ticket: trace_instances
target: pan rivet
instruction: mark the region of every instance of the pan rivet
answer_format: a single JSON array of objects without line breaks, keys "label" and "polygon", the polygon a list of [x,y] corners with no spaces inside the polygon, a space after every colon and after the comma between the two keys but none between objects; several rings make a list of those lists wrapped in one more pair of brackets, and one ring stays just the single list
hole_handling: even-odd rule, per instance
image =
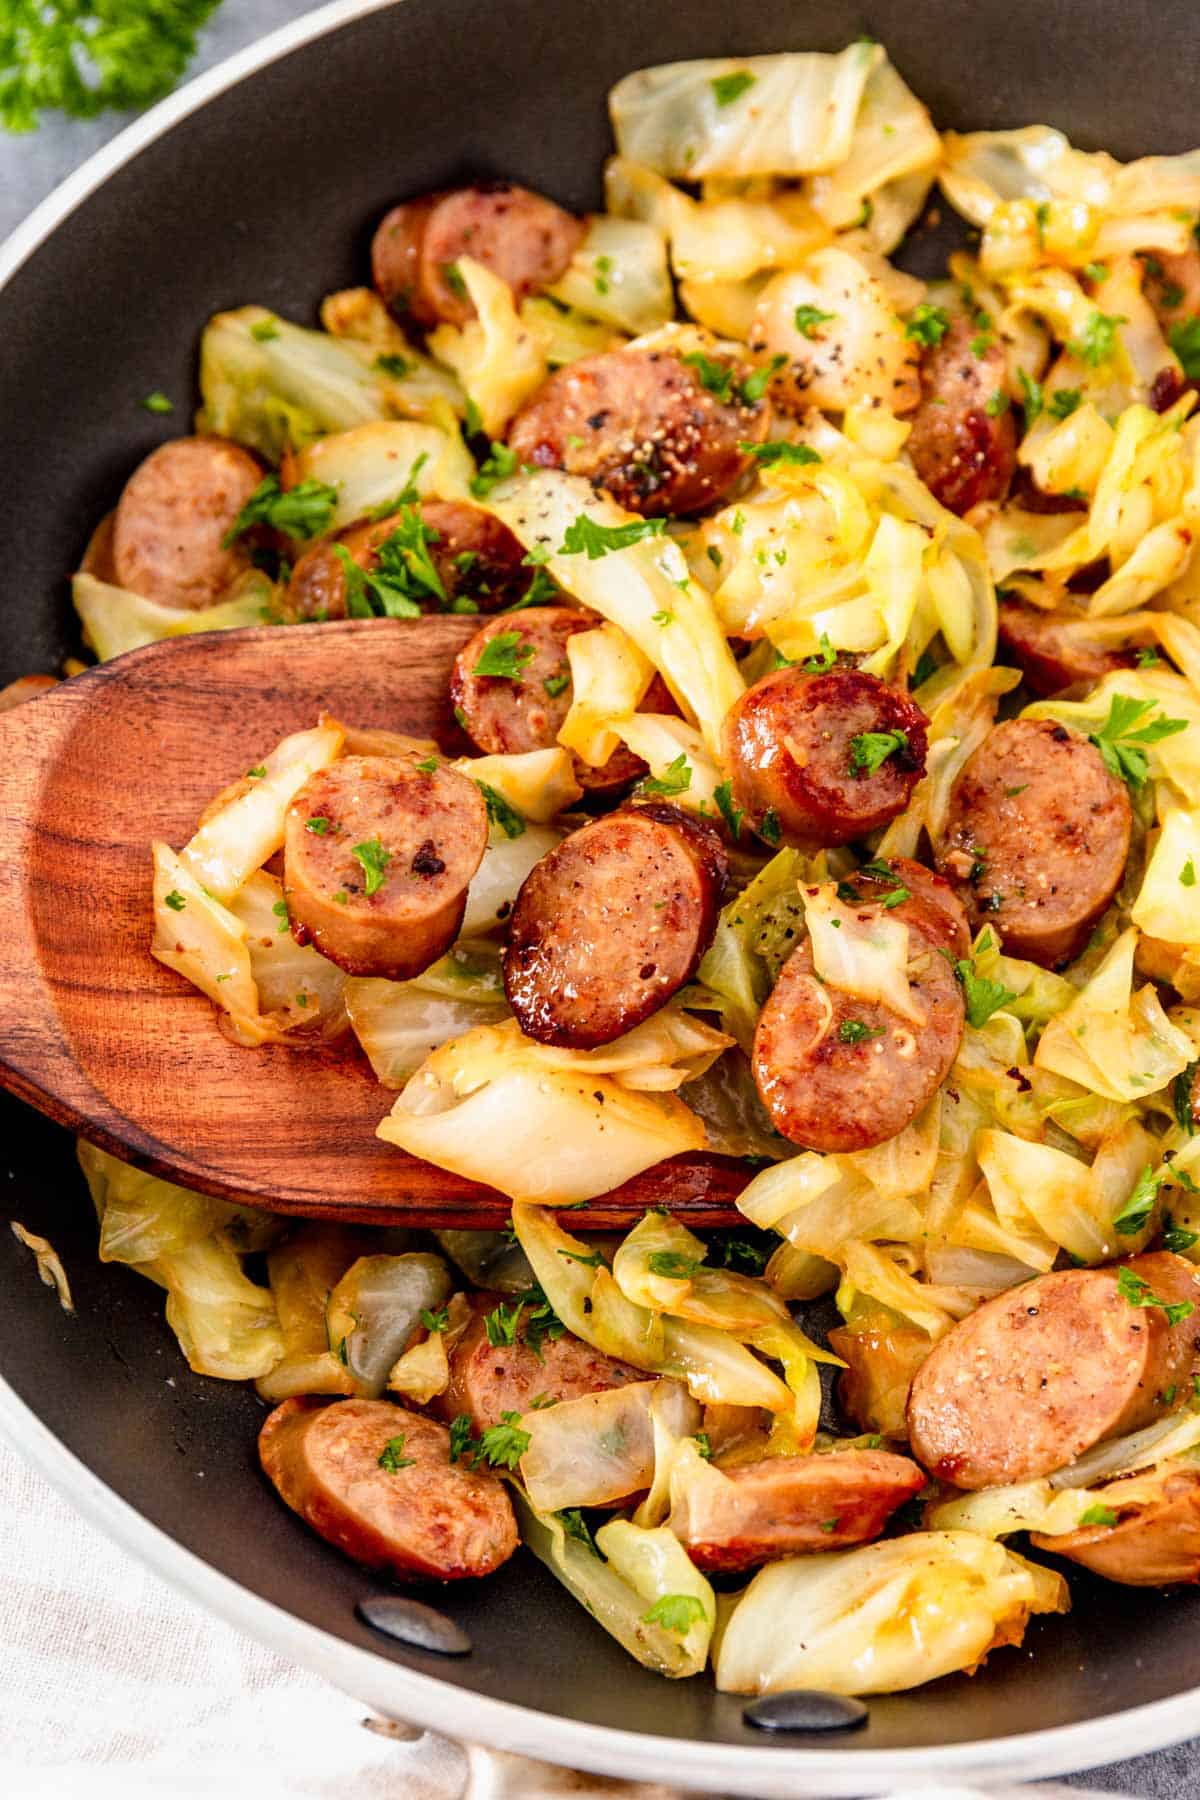
[{"label": "pan rivet", "polygon": [[449,1656],[462,1656],[470,1653],[473,1647],[470,1637],[447,1616],[422,1602],[396,1595],[371,1595],[359,1601],[356,1607],[357,1615],[374,1629],[410,1646]]},{"label": "pan rivet", "polygon": [[857,1699],[820,1690],[796,1690],[766,1696],[744,1707],[743,1718],[748,1725],[770,1732],[811,1732],[856,1729],[864,1725],[869,1715],[867,1706]]}]

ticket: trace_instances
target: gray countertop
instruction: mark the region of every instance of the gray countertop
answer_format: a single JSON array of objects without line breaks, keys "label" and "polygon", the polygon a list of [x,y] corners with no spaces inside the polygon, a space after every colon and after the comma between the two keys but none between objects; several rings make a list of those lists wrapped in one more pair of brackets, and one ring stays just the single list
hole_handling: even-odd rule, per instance
[{"label": "gray countertop", "polygon": [[[51,114],[36,133],[25,136],[0,136],[0,241],[53,187],[126,124],[130,115],[110,115],[92,122],[68,121]],[[1200,1740],[1180,1747],[1120,1763],[1079,1778],[1079,1785],[1135,1796],[1140,1800],[1195,1800],[1200,1794]],[[204,32],[191,73],[198,73],[273,29],[313,9],[301,0],[226,0]]]}]

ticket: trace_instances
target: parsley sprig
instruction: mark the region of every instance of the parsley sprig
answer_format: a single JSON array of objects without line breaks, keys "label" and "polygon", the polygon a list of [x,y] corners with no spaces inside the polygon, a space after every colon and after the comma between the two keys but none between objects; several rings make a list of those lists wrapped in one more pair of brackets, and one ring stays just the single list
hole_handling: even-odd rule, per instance
[{"label": "parsley sprig", "polygon": [[1107,719],[1090,737],[1090,741],[1099,751],[1108,771],[1136,790],[1144,786],[1148,773],[1148,762],[1142,745],[1153,745],[1187,728],[1188,720],[1161,717],[1150,721],[1147,717],[1161,705],[1156,699],[1138,700],[1124,695],[1113,694]]},{"label": "parsley sprig", "polygon": [[1173,1326],[1191,1316],[1196,1309],[1192,1301],[1169,1303],[1153,1294],[1149,1283],[1128,1267],[1124,1266],[1118,1270],[1118,1291],[1129,1305],[1140,1308],[1161,1308],[1164,1312],[1168,1326]]},{"label": "parsley sprig", "polygon": [[261,525],[270,527],[290,537],[305,540],[321,535],[329,527],[337,502],[337,490],[329,485],[310,477],[285,491],[276,474],[268,474],[240,510],[223,540],[223,546],[228,547],[247,531]]},{"label": "parsley sprig", "polygon": [[908,735],[901,729],[879,732],[868,732],[855,735],[850,742],[850,771],[857,776],[875,774],[891,756],[909,749]]},{"label": "parsley sprig", "polygon": [[580,514],[566,530],[557,554],[564,555],[585,554],[589,560],[597,560],[613,552],[627,548],[645,539],[661,535],[665,531],[666,521],[661,518],[632,520],[617,526],[602,526],[586,514]]},{"label": "parsley sprig", "polygon": [[197,34],[220,0],[172,0],[150,4],[145,0],[9,0],[0,17],[0,125],[17,132],[37,129],[42,111],[57,110],[75,118],[90,119],[109,109],[132,110],[144,107],[171,91],[195,52]]},{"label": "parsley sprig", "polygon": [[489,639],[472,671],[474,677],[484,676],[508,680],[519,684],[523,678],[524,671],[535,655],[535,648],[532,642],[523,638],[519,629],[498,633]]}]

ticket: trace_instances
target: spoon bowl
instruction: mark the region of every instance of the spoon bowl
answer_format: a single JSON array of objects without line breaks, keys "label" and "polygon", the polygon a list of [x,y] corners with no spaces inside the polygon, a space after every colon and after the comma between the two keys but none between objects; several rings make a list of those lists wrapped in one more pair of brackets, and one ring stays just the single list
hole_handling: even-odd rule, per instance
[{"label": "spoon bowl", "polygon": [[[349,621],[204,634],[157,642],[88,671],[0,716],[0,1000],[7,1025],[0,1041],[0,1084],[121,1158],[190,1188],[284,1213],[416,1226],[498,1226],[509,1217],[507,1198],[399,1152],[374,1135],[391,1102],[350,1034],[321,1047],[237,1047],[220,1032],[210,1001],[153,959],[150,843],[186,843],[207,803],[284,735],[311,726],[323,711],[356,726],[447,740],[453,728],[446,687],[453,657],[479,623],[471,618],[432,616],[412,621]],[[739,1222],[733,1199],[747,1177],[732,1159],[698,1156],[663,1163],[592,1203],[579,1222],[618,1225],[661,1203],[704,1228]]]}]

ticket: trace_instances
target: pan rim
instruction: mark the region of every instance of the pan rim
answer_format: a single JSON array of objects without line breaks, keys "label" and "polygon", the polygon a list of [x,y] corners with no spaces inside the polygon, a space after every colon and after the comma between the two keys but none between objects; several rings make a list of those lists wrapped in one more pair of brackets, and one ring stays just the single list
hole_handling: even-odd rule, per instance
[{"label": "pan rim", "polygon": [[[1174,1745],[1195,1734],[1198,1686],[1169,1698],[1050,1729],[936,1747],[864,1751],[748,1746],[655,1736],[585,1723],[472,1693],[472,1741],[492,1748],[628,1779],[660,1779],[697,1789],[763,1796],[823,1795],[835,1800],[881,1792],[902,1778],[926,1785],[930,1775],[1011,1782],[1085,1771],[1122,1758],[1135,1743],[1138,1755]],[[77,1458],[0,1375],[0,1433],[84,1518],[171,1585],[221,1618],[378,1710],[456,1740],[460,1737],[462,1691],[456,1684],[414,1671],[297,1618],[226,1575],[150,1521]],[[401,6],[404,0],[329,0],[328,4],[280,27],[193,79],[130,123],[61,182],[0,245],[0,292],[64,222],[138,154],[221,95],[304,46],[374,13]]]}]

